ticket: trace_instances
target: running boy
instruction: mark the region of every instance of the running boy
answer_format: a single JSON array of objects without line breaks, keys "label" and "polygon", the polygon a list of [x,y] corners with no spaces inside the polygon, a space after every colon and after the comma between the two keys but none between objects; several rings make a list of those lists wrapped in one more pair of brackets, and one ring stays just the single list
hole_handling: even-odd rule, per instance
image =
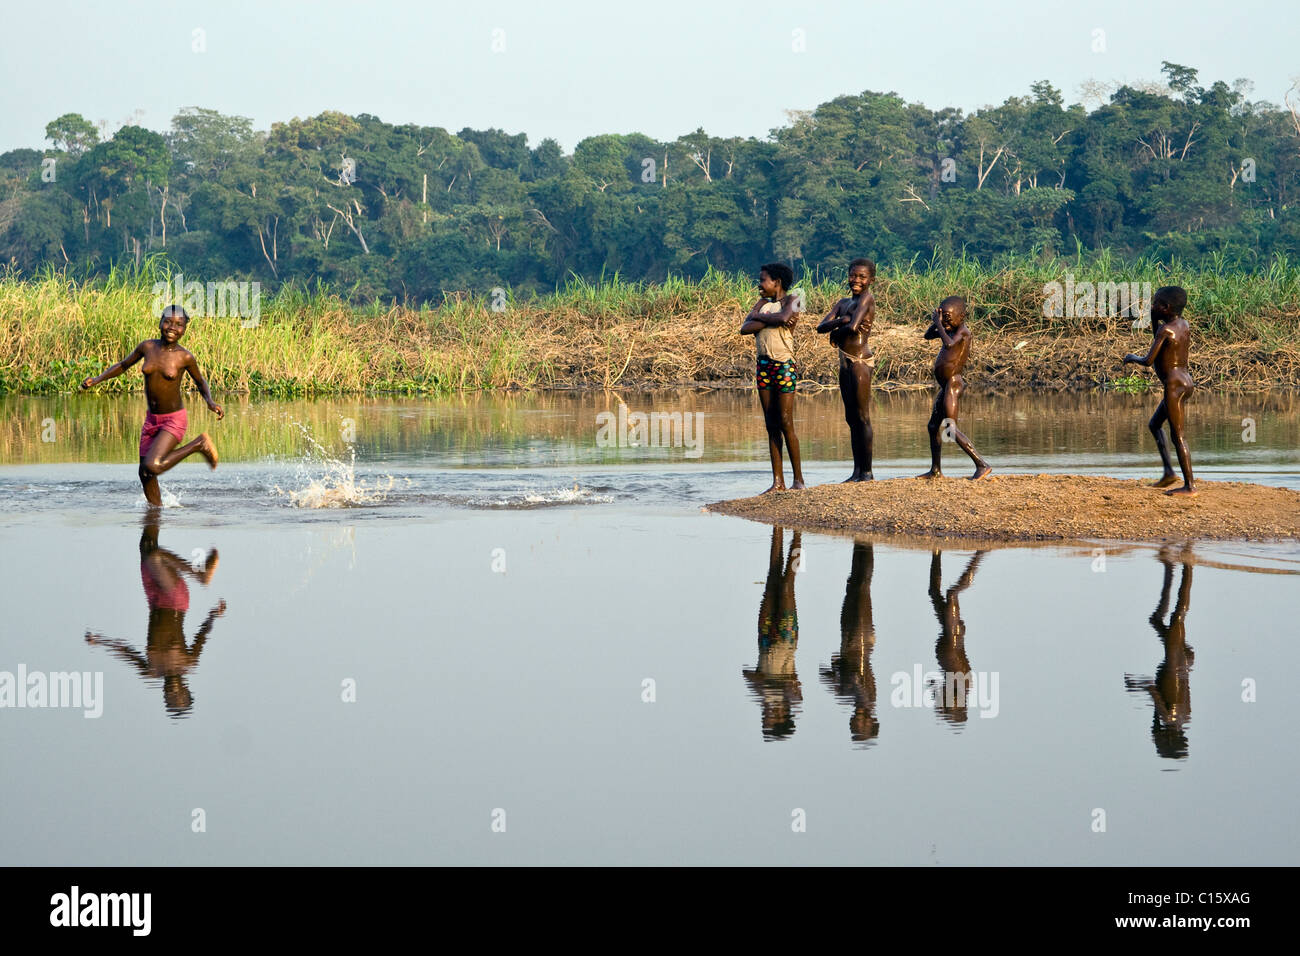
[{"label": "running boy", "polygon": [[786,489],[783,478],[782,441],[788,450],[792,465],[794,491],[804,489],[798,441],[794,431],[793,417],[796,382],[793,329],[798,320],[799,304],[796,297],[788,292],[793,282],[793,271],[783,264],[773,263],[762,267],[759,274],[760,298],[745,318],[739,331],[743,334],[755,336],[757,359],[757,387],[767,429],[774,482],[764,493]]},{"label": "running boy", "polygon": [[159,324],[159,338],[140,342],[132,352],[97,376],[85,379],[80,388],[87,389],[120,375],[141,360],[148,411],[142,430],[139,448],[140,464],[138,473],[147,502],[155,507],[162,504],[157,476],[169,470],[192,454],[201,454],[215,470],[219,462],[215,445],[207,433],[177,448],[187,429],[187,413],[183,405],[181,390],[181,374],[188,373],[208,407],[221,420],[225,412],[212,398],[206,381],[200,371],[194,355],[178,345],[186,330],[189,318],[183,308],[171,304],[162,313]]},{"label": "running boy", "polygon": [[942,344],[934,365],[934,374],[939,388],[928,425],[932,462],[931,470],[917,477],[926,478],[940,477],[941,433],[955,442],[974,462],[976,469],[970,479],[979,481],[993,470],[976,452],[970,440],[957,427],[958,403],[964,387],[964,380],[961,373],[969,356],[973,335],[967,323],[967,303],[963,297],[951,296],[944,299],[932,315],[931,324],[924,337],[928,339],[939,338]]},{"label": "running boy", "polygon": [[873,432],[870,420],[871,384],[874,366],[874,354],[868,345],[868,338],[873,326],[875,301],[870,289],[875,277],[875,265],[870,259],[858,258],[850,263],[848,281],[851,296],[838,301],[816,329],[817,333],[829,333],[831,344],[837,347],[839,354],[839,382],[846,420],[849,428],[854,463],[852,472],[846,482],[873,480],[872,467]]}]

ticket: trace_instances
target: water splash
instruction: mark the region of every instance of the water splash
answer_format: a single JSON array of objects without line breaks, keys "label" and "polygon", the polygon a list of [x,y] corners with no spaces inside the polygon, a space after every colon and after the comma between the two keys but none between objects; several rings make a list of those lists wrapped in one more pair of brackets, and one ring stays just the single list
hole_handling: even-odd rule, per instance
[{"label": "water splash", "polygon": [[[160,485],[159,487],[161,502],[161,507],[165,509],[183,507],[178,494]],[[142,492],[136,500],[135,504],[138,509],[143,510],[150,507],[149,503]]]},{"label": "water splash", "polygon": [[293,507],[313,509],[348,507],[382,502],[397,480],[391,475],[379,476],[373,479],[357,478],[355,462],[355,446],[349,446],[349,456],[347,460],[336,458],[314,438],[309,429],[302,422],[292,422],[298,427],[309,446],[307,453],[296,463],[294,487],[285,489],[276,484],[274,491],[287,499]]},{"label": "water splash", "polygon": [[466,503],[473,507],[499,509],[526,509],[562,505],[608,503],[613,501],[612,496],[596,493],[589,489],[582,488],[575,482],[571,488],[560,488],[544,492],[530,491],[490,498],[484,497],[471,498]]}]

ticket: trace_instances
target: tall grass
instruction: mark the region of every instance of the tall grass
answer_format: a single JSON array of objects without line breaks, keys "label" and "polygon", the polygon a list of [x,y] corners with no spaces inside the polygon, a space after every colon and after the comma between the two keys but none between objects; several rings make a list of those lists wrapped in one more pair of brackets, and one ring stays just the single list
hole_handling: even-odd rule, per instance
[{"label": "tall grass", "polygon": [[[752,343],[736,334],[739,319],[758,296],[754,277],[710,272],[697,281],[673,277],[657,283],[627,281],[618,276],[595,283],[574,276],[550,294],[508,298],[499,312],[489,292],[450,294],[435,308],[410,309],[373,303],[359,306],[322,284],[287,283],[261,300],[259,325],[245,329],[237,318],[196,317],[183,343],[195,353],[214,390],[286,396],[377,392],[444,393],[462,390],[570,386],[612,387],[621,383],[676,385],[747,377]],[[1300,381],[1300,266],[1278,255],[1264,272],[1241,273],[1214,256],[1197,263],[1115,262],[1108,252],[1080,253],[1070,257],[1011,256],[989,266],[964,257],[912,261],[899,268],[881,269],[875,288],[878,328],[910,333],[885,350],[878,374],[922,382],[928,373],[928,347],[917,336],[929,311],[946,295],[964,295],[970,303],[990,369],[1010,368],[1033,358],[1033,349],[996,359],[1004,340],[1071,339],[1083,355],[1089,338],[1134,338],[1129,318],[1044,315],[1044,285],[1074,276],[1076,281],[1178,284],[1185,286],[1198,345],[1215,354],[1212,371],[1217,384],[1230,384],[1236,369],[1255,368],[1262,382],[1276,369],[1280,384]],[[171,274],[150,259],[139,269],[120,268],[86,281],[52,269],[30,280],[0,273],[0,392],[47,393],[70,391],[156,333],[157,317],[151,315],[154,282],[170,282]],[[821,316],[845,293],[842,281],[806,274],[800,278],[810,316]],[[825,350],[802,344],[801,362],[812,377],[834,374]],[[115,391],[139,388],[139,376],[128,374],[101,386]],[[1219,358],[1230,353],[1246,357],[1225,369]],[[805,320],[800,341],[811,340]]]}]

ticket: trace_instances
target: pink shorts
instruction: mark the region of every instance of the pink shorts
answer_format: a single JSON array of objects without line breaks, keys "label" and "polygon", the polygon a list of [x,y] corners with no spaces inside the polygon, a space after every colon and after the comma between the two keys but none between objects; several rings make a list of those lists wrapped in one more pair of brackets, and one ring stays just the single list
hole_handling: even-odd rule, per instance
[{"label": "pink shorts", "polygon": [[175,436],[178,442],[183,440],[188,423],[186,410],[182,409],[175,412],[158,414],[148,413],[142,428],[139,450],[140,457],[145,457],[156,436],[160,431],[165,431]]},{"label": "pink shorts", "polygon": [[150,609],[168,609],[185,612],[189,609],[189,592],[184,579],[178,576],[174,586],[169,591],[153,577],[147,564],[142,561],[141,568],[142,583]]}]

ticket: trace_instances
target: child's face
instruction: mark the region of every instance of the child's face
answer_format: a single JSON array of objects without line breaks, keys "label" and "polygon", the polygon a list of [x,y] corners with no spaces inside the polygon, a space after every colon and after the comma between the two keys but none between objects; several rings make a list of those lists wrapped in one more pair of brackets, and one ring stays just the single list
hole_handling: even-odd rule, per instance
[{"label": "child's face", "polygon": [[858,295],[870,285],[872,281],[872,277],[869,270],[864,266],[856,266],[848,273],[848,285],[850,290],[855,296]]},{"label": "child's face", "polygon": [[759,276],[759,284],[761,293],[768,298],[773,298],[779,296],[782,290],[779,281],[771,277],[764,271],[760,271]]},{"label": "child's face", "polygon": [[943,325],[948,331],[953,331],[960,327],[964,321],[965,315],[960,306],[950,305],[946,306],[942,306],[937,310]]},{"label": "child's face", "polygon": [[181,316],[173,314],[160,319],[159,329],[161,337],[165,343],[172,344],[178,343],[186,330],[187,320]]}]

